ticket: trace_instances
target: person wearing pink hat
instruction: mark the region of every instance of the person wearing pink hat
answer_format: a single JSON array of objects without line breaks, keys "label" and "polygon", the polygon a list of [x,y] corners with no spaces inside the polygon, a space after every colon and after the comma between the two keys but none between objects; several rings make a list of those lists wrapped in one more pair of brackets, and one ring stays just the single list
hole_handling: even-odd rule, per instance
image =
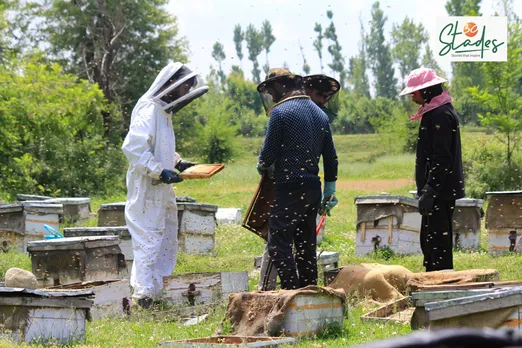
[{"label": "person wearing pink hat", "polygon": [[420,105],[418,112],[410,117],[410,121],[420,120],[416,159],[415,175],[419,208],[422,219],[420,238],[421,246],[424,257],[424,265],[427,272],[449,269],[453,269],[453,242],[452,219],[456,200],[465,197],[464,179],[462,161],[460,132],[458,116],[452,104],[452,99],[447,91],[443,91],[442,84],[447,81],[443,78],[439,77],[433,69],[419,68],[412,71],[407,77],[406,86],[400,95],[411,95],[412,101]]}]

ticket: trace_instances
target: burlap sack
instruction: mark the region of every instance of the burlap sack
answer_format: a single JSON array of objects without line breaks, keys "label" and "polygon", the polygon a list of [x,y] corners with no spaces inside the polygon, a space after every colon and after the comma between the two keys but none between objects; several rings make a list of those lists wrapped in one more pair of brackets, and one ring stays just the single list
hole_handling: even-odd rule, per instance
[{"label": "burlap sack", "polygon": [[[231,335],[240,336],[279,336],[283,330],[283,320],[288,306],[297,295],[304,294],[326,294],[335,296],[341,298],[343,302],[346,296],[345,292],[341,290],[335,290],[327,287],[309,286],[302,289],[292,290],[267,291],[263,292],[256,291],[245,293],[238,293],[230,294],[227,310],[224,321],[229,321],[232,327],[232,331]],[[218,335],[223,334],[221,326],[215,331]]]},{"label": "burlap sack", "polygon": [[8,287],[19,288],[34,289],[38,289],[38,283],[36,278],[34,274],[28,271],[18,268],[9,268],[5,275],[5,286]]},{"label": "burlap sack", "polygon": [[429,288],[430,286],[439,285],[458,284],[462,284],[478,282],[497,281],[500,279],[499,272],[493,269],[470,269],[472,270],[456,271],[438,271],[412,274],[407,284],[409,291],[415,291]]},{"label": "burlap sack", "polygon": [[386,302],[403,297],[403,295],[406,291],[406,285],[409,278],[413,273],[403,266],[362,263],[360,264],[345,266],[330,285],[330,287],[337,289],[341,288],[345,291],[347,295],[360,298],[367,297],[380,302]]}]

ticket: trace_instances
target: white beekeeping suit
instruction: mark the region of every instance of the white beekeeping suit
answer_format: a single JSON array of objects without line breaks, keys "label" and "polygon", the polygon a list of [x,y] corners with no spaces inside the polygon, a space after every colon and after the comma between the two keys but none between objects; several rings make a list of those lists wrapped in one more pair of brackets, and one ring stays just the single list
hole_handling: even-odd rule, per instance
[{"label": "white beekeeping suit", "polygon": [[[133,297],[137,299],[144,299],[150,304],[153,298],[161,297],[164,276],[171,275],[175,267],[178,245],[178,218],[175,194],[171,184],[173,178],[180,178],[174,170],[180,159],[175,150],[175,138],[171,115],[209,90],[201,78],[181,63],[171,63],[162,69],[150,88],[138,101],[132,112],[130,128],[123,144],[122,149],[129,162],[129,167],[126,180],[128,193],[125,211],[126,222],[132,238],[134,259],[130,282],[134,290]],[[137,302],[145,308],[150,305]]]}]

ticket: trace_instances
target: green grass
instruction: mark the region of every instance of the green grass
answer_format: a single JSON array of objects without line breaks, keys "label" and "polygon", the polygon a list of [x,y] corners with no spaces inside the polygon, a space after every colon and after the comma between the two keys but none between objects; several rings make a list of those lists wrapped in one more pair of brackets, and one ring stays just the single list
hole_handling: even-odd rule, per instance
[{"label": "green grass", "polygon": [[[158,318],[154,319],[146,312],[136,311],[127,319],[100,320],[89,323],[87,329],[87,347],[151,347],[161,341],[209,336],[213,334],[224,316],[225,310],[224,306],[217,306],[205,321],[195,326],[184,327],[181,322]],[[349,135],[335,137],[340,163],[339,186],[344,183],[378,180],[413,179],[415,154],[399,154],[388,150],[388,137],[380,135]],[[220,173],[208,180],[185,181],[176,185],[177,195],[186,195],[196,198],[198,202],[246,209],[260,180],[255,167],[257,154],[263,139],[242,139],[239,156]],[[259,274],[253,270],[254,257],[263,254],[264,242],[254,234],[238,226],[217,226],[215,255],[201,256],[179,255],[175,273],[232,271],[249,270],[249,289],[255,289]],[[369,188],[356,184],[353,189],[338,189],[339,204],[333,211],[332,216],[327,218],[326,234],[318,250],[340,251],[340,265],[363,262],[377,262],[385,264],[400,264],[413,271],[422,271],[422,256],[393,256],[389,259],[375,257],[358,257],[354,256],[356,211],[353,201],[357,195],[380,194],[382,188]],[[350,307],[341,330],[328,330],[314,337],[300,341],[297,347],[341,347],[406,334],[411,331],[408,325],[361,322],[360,316],[376,307],[369,303],[360,303]],[[458,252],[454,254],[455,269],[460,270],[474,268],[494,268],[500,272],[502,280],[522,279],[522,268],[515,266],[522,263],[522,255],[492,257],[487,254],[487,234],[482,226],[481,251],[472,253]],[[28,256],[12,252],[0,255],[0,276],[10,267],[32,268]],[[102,203],[125,201],[125,192],[109,197],[92,197],[91,210],[96,212]],[[412,182],[406,181],[405,186],[385,190],[391,194],[409,195],[407,191],[415,187]],[[96,225],[96,217],[94,216],[82,225]],[[470,132],[463,135],[464,143],[467,136],[474,137],[478,133]],[[0,341],[0,346],[9,345],[4,341]]]}]

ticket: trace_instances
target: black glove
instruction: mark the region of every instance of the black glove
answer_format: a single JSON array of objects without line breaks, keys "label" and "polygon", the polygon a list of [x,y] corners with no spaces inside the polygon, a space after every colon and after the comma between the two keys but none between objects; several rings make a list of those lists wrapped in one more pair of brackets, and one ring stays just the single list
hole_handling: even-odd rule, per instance
[{"label": "black glove", "polygon": [[421,191],[421,196],[420,196],[418,204],[419,212],[421,215],[429,215],[430,212],[433,211],[434,201],[437,194],[435,190],[430,186],[429,185],[425,185]]},{"label": "black glove", "polygon": [[165,169],[161,172],[160,177],[160,181],[166,184],[178,183],[179,182],[183,181],[183,178],[177,173],[171,170],[167,170]]},{"label": "black glove", "polygon": [[176,164],[175,169],[176,169],[180,172],[182,172],[191,167],[197,164],[196,162],[192,162],[183,160],[182,159]]}]

